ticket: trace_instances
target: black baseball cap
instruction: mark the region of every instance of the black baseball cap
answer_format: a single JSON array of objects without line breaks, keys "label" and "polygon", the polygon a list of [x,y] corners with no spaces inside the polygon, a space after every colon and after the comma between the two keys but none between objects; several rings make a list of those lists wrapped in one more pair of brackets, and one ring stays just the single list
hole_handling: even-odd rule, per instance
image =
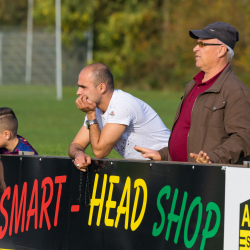
[{"label": "black baseball cap", "polygon": [[190,30],[189,33],[190,37],[194,39],[202,38],[209,39],[216,38],[227,45],[231,48],[233,49],[235,45],[236,42],[239,41],[239,34],[237,30],[232,26],[231,25],[224,22],[216,22],[207,26],[202,30]]}]

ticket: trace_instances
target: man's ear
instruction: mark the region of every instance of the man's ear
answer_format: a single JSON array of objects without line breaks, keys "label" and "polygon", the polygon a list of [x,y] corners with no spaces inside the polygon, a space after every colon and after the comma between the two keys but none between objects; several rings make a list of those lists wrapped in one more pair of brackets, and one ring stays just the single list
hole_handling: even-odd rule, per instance
[{"label": "man's ear", "polygon": [[100,92],[103,93],[107,90],[107,87],[105,83],[100,83],[99,86]]},{"label": "man's ear", "polygon": [[11,137],[11,132],[7,130],[5,130],[3,134],[6,140],[9,140]]},{"label": "man's ear", "polygon": [[227,52],[227,47],[225,46],[220,46],[219,51],[219,56],[220,58],[226,56]]}]

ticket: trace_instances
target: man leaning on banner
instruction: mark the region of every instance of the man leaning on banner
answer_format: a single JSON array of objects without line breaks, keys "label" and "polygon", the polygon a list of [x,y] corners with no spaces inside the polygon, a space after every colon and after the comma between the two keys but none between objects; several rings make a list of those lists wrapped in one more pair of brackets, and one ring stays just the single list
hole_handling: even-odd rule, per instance
[{"label": "man leaning on banner", "polygon": [[170,133],[158,115],[149,105],[130,94],[114,88],[113,78],[112,74],[106,65],[99,63],[95,63],[85,67],[79,74],[77,95],[79,96],[76,101],[78,108],[86,114],[84,124],[81,128],[71,144],[69,148],[69,156],[75,159],[74,163],[78,169],[85,171],[86,167],[91,163],[91,159],[85,152],[86,147],[90,144],[94,153],[97,158],[103,158],[107,156],[113,148],[125,159],[140,159],[145,160],[140,153],[136,152],[133,147],[137,145],[148,147],[158,150],[168,145],[168,141]]}]

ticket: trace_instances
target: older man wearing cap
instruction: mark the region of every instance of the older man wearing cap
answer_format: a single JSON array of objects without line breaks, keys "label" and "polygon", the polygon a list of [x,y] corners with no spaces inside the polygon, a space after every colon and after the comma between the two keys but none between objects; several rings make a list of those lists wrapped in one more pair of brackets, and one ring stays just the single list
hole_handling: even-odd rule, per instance
[{"label": "older man wearing cap", "polygon": [[169,142],[169,146],[158,151],[137,147],[134,148],[141,152],[144,157],[156,160],[169,160],[182,162],[217,163],[226,163],[233,164],[242,163],[244,157],[250,156],[250,90],[244,83],[239,80],[232,70],[230,62],[234,54],[234,45],[239,39],[239,35],[237,30],[229,24],[222,22],[217,22],[207,26],[202,30],[193,30],[189,31],[190,38],[197,39],[197,44],[193,50],[195,54],[196,65],[201,71],[186,86],[185,91],[175,117],[173,125],[172,132]]}]

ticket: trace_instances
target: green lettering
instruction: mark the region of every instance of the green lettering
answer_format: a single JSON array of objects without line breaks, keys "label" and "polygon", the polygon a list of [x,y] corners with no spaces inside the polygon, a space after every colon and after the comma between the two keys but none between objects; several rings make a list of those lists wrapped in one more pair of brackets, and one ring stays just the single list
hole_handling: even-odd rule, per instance
[{"label": "green lettering", "polygon": [[[187,248],[191,248],[194,244],[197,239],[201,224],[202,216],[202,207],[203,207],[201,202],[201,197],[196,197],[191,204],[189,209],[187,215],[185,223],[184,232],[184,241],[185,245]],[[190,219],[193,211],[196,205],[197,207],[198,205],[198,215],[197,222],[194,234],[191,240],[188,240],[188,231]]]},{"label": "green lettering", "polygon": [[174,214],[174,212],[176,204],[178,193],[178,189],[175,189],[174,197],[173,200],[171,208],[171,212],[168,215],[168,220],[169,220],[166,234],[165,239],[168,241],[171,228],[172,222],[178,222],[176,231],[174,240],[175,244],[177,244],[181,228],[181,226],[184,214],[187,198],[187,192],[184,192],[184,194],[181,208],[180,215],[178,215]]},{"label": "green lettering", "polygon": [[[207,219],[206,222],[204,230],[203,228],[202,237],[203,235],[200,247],[200,250],[203,250],[205,246],[206,239],[211,238],[216,234],[218,230],[220,225],[221,215],[220,210],[217,204],[216,204],[212,202],[208,203],[206,210],[208,213]],[[212,210],[215,212],[216,216],[216,222],[214,228],[209,231],[208,231],[210,224],[212,216]]]},{"label": "green lettering", "polygon": [[166,194],[166,199],[168,200],[170,196],[171,191],[171,187],[170,186],[166,186],[162,188],[158,195],[157,200],[157,207],[160,213],[161,217],[161,223],[159,227],[157,229],[157,222],[155,222],[153,226],[152,235],[156,237],[157,236],[162,232],[165,222],[165,213],[160,201],[161,201],[162,196]]}]

